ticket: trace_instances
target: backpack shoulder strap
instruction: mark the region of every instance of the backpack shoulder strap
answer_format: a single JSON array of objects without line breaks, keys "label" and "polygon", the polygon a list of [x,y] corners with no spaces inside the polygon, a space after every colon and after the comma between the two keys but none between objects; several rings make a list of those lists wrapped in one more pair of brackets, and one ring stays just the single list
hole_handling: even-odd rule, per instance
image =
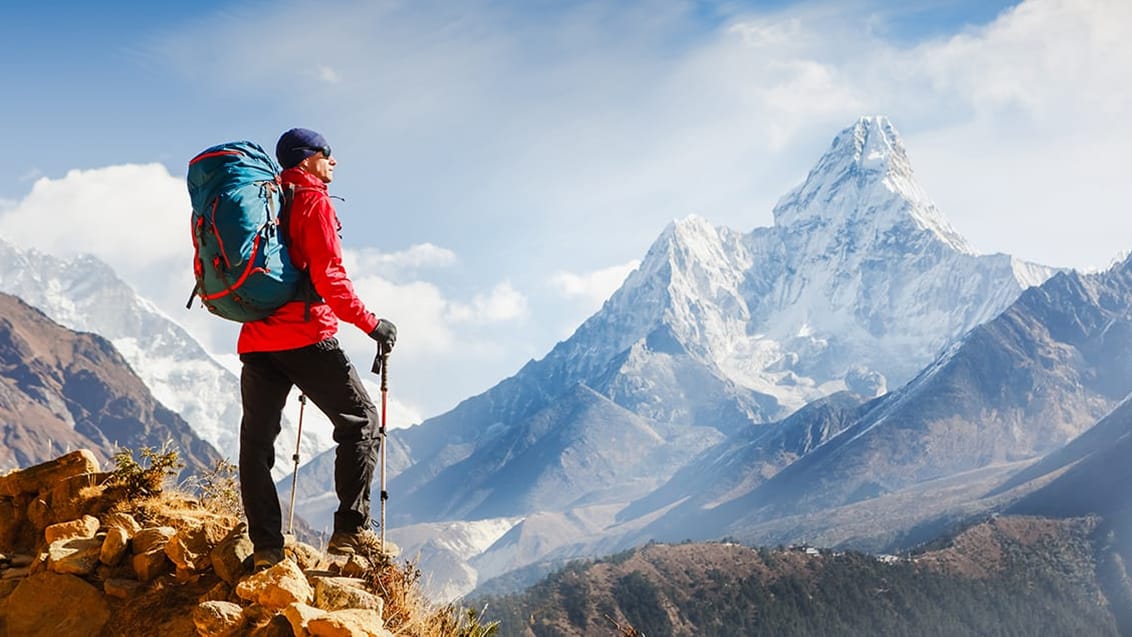
[{"label": "backpack shoulder strap", "polygon": [[[291,183],[281,184],[281,196],[282,204],[279,219],[282,241],[285,245],[290,246],[290,213],[297,192],[318,189],[309,187],[301,187]],[[304,301],[304,321],[309,322],[311,317],[311,308],[314,303],[321,302],[322,298],[315,289],[308,269],[304,267],[299,283],[296,298]]]}]

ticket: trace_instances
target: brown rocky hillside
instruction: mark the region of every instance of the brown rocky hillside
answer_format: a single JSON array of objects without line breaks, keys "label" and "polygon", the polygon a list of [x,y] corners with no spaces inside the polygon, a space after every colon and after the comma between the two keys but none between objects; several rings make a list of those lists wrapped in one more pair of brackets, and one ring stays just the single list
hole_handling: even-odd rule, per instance
[{"label": "brown rocky hillside", "polygon": [[188,473],[197,474],[214,468],[222,456],[208,443],[198,437],[181,417],[159,403],[110,342],[98,335],[67,330],[16,297],[0,293],[0,471],[29,466],[77,449],[89,449],[100,463],[108,463],[119,446],[133,449],[171,447],[177,451]]}]

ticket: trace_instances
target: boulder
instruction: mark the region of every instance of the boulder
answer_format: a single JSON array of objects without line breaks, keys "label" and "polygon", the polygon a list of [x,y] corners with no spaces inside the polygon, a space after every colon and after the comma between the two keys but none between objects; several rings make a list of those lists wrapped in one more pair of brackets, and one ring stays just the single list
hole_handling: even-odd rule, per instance
[{"label": "boulder", "polygon": [[313,569],[319,566],[322,560],[322,552],[308,544],[295,540],[289,535],[285,540],[285,549],[289,557],[292,557],[303,570]]},{"label": "boulder", "polygon": [[62,479],[50,487],[48,498],[50,503],[54,520],[58,522],[73,519],[85,514],[99,514],[112,504],[112,500],[104,497],[101,489],[94,488],[103,484],[111,474],[107,473],[84,473]]},{"label": "boulder", "polygon": [[392,633],[385,629],[381,615],[374,610],[364,609],[337,610],[312,619],[307,624],[309,634],[314,637],[392,637]]},{"label": "boulder", "polygon": [[376,610],[379,615],[383,612],[383,599],[365,589],[364,581],[359,579],[346,577],[319,577],[314,580],[314,605],[318,608],[328,611],[334,611],[352,608]]},{"label": "boulder", "polygon": [[306,604],[298,603],[294,603],[283,609],[283,614],[291,625],[293,631],[295,635],[306,635],[308,632],[308,624],[310,620],[325,614],[325,611]]},{"label": "boulder", "polygon": [[59,540],[78,539],[87,539],[95,537],[100,525],[99,519],[89,515],[84,515],[80,518],[66,522],[57,523],[47,526],[44,531],[45,540],[50,545]]},{"label": "boulder", "polygon": [[115,566],[119,564],[126,553],[129,545],[129,538],[128,533],[125,529],[118,527],[112,527],[107,532],[101,547],[99,559],[102,563],[108,566]]},{"label": "boulder", "polygon": [[102,526],[108,530],[110,529],[119,528],[125,531],[127,538],[133,538],[135,534],[141,530],[141,526],[131,514],[119,512],[116,512],[107,514],[103,517]]},{"label": "boulder", "polygon": [[363,577],[374,567],[367,558],[357,554],[348,557],[345,563],[341,565],[341,574],[347,577],[358,578]]},{"label": "boulder", "polygon": [[198,633],[201,637],[226,637],[237,634],[243,627],[245,623],[242,607],[234,603],[222,601],[207,601],[198,605],[193,611],[193,622],[197,629]]},{"label": "boulder", "polygon": [[6,623],[8,635],[65,635],[69,637],[94,637],[101,634],[111,614],[105,596],[95,587],[74,575],[45,572],[28,577],[22,581],[7,599]]},{"label": "boulder", "polygon": [[247,571],[247,567],[254,550],[254,546],[246,534],[245,527],[241,524],[234,529],[211,550],[209,557],[214,571],[220,578],[231,586],[235,586],[242,575]]},{"label": "boulder", "polygon": [[78,538],[61,539],[54,542],[48,547],[48,567],[51,572],[78,575],[88,575],[94,572],[98,565],[103,541],[98,538]]},{"label": "boulder", "polygon": [[173,569],[173,565],[168,559],[162,547],[138,554],[135,554],[132,558],[131,563],[139,581],[144,582],[149,582],[162,575],[169,572]]},{"label": "boulder", "polygon": [[145,528],[137,532],[132,538],[133,550],[135,554],[145,553],[156,550],[164,551],[165,546],[177,531],[173,527],[162,526],[160,527],[151,527]]},{"label": "boulder", "polygon": [[172,562],[180,569],[191,571],[202,571],[211,565],[210,553],[214,543],[210,541],[209,532],[203,527],[194,527],[179,530],[169,539],[165,546],[165,552]]},{"label": "boulder", "polygon": [[28,498],[25,510],[25,517],[27,521],[32,527],[37,535],[41,535],[44,529],[51,524],[60,521],[55,519],[52,509],[48,501],[47,496],[37,495],[26,496]]},{"label": "boulder", "polygon": [[238,597],[274,609],[282,609],[296,602],[306,604],[310,602],[313,596],[313,591],[304,574],[291,559],[284,559],[283,561],[269,568],[254,574],[239,582],[235,590]]},{"label": "boulder", "polygon": [[34,494],[48,490],[62,480],[78,475],[99,472],[99,464],[93,453],[88,450],[79,450],[41,464],[8,473],[0,477],[0,496],[15,496],[23,494]]}]

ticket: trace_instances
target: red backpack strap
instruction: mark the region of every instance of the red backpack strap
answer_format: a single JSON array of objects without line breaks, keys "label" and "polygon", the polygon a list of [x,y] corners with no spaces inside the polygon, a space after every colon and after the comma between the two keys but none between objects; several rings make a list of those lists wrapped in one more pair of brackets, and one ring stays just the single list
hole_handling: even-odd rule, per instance
[{"label": "red backpack strap", "polygon": [[[290,213],[296,194],[301,191],[317,191],[318,189],[310,187],[301,187],[291,183],[284,183],[281,188],[282,207],[279,218],[282,241],[285,245],[290,246]],[[308,269],[302,269],[303,276],[299,284],[297,293],[298,299],[304,301],[304,321],[310,322],[311,317],[311,308],[313,304],[323,300],[314,288]]]}]

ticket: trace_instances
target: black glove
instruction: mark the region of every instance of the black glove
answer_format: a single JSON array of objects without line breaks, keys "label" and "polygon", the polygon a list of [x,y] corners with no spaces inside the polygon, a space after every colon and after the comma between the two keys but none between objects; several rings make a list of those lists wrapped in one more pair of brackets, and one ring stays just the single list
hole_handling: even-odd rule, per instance
[{"label": "black glove", "polygon": [[378,325],[367,335],[377,342],[384,352],[388,352],[392,350],[395,344],[397,332],[395,325],[386,319],[379,319]]}]

